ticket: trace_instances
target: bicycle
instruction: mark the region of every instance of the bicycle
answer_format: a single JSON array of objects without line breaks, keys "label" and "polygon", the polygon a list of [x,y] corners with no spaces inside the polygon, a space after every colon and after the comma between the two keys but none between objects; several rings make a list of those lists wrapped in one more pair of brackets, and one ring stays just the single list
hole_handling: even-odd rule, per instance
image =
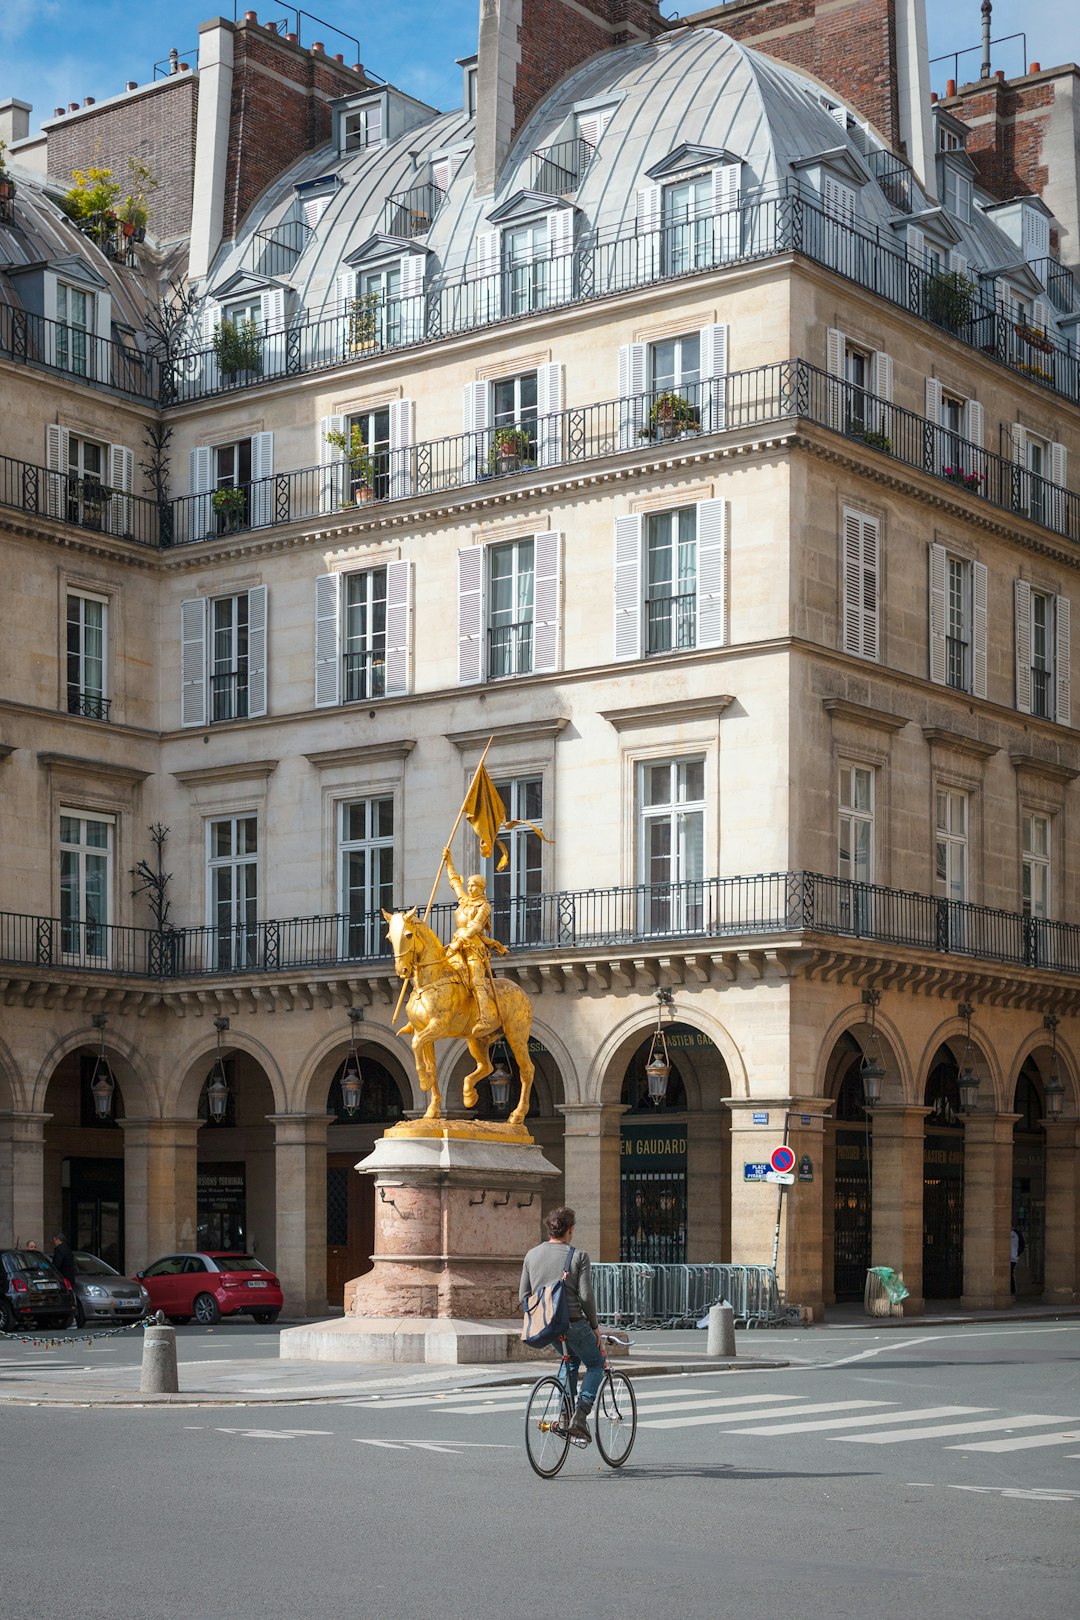
[{"label": "bicycle", "polygon": [[[590,1441],[572,1436],[569,1431],[577,1393],[565,1339],[560,1339],[562,1354],[558,1376],[546,1375],[534,1384],[527,1405],[525,1422],[527,1455],[532,1469],[543,1478],[553,1478],[562,1468],[572,1443],[584,1450]],[[628,1459],[636,1437],[637,1421],[636,1399],[631,1381],[624,1373],[612,1371],[605,1354],[603,1379],[594,1404],[596,1445],[602,1459],[611,1468],[621,1467]],[[600,1343],[626,1345],[632,1342],[612,1335],[602,1335]]]}]

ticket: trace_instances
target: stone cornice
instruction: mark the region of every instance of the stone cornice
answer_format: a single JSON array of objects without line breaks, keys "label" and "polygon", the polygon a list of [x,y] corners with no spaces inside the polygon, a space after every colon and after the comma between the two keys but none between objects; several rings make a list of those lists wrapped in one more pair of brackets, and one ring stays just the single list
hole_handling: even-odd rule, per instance
[{"label": "stone cornice", "polygon": [[16,751],[15,745],[0,743],[0,761],[7,759]]},{"label": "stone cornice", "polygon": [[1000,751],[999,745],[987,743],[963,733],[955,732],[948,728],[939,726],[923,726],[922,730],[925,739],[932,747],[936,745],[981,761],[988,759]]},{"label": "stone cornice", "polygon": [[360,744],[304,754],[305,758],[317,769],[363,765],[384,762],[404,762],[416,746],[416,740],[407,738],[399,741],[367,744]]},{"label": "stone cornice", "polygon": [[1080,767],[1069,766],[1058,760],[1049,760],[1025,753],[1012,752],[1009,757],[1014,770],[1018,773],[1023,772],[1028,774],[1063,783],[1071,782],[1080,776]]},{"label": "stone cornice", "polygon": [[502,724],[493,724],[465,731],[446,733],[446,739],[461,752],[485,743],[491,738],[495,744],[502,743],[554,739],[560,734],[569,722],[569,716],[558,715],[550,718]]},{"label": "stone cornice", "polygon": [[824,697],[821,702],[826,711],[836,718],[847,720],[864,726],[890,733],[897,733],[909,723],[909,718],[840,697]]},{"label": "stone cornice", "polygon": [[48,770],[65,770],[69,772],[89,775],[98,778],[104,777],[135,784],[145,781],[153,772],[97,758],[93,759],[51,751],[39,751],[36,756],[39,765]]},{"label": "stone cornice", "polygon": [[260,779],[265,780],[274,772],[279,762],[276,758],[250,761],[242,760],[220,764],[180,770],[175,770],[171,773],[177,782],[186,787]]},{"label": "stone cornice", "polygon": [[599,711],[601,715],[617,732],[653,724],[666,720],[677,723],[698,719],[718,719],[735,700],[733,696],[724,694],[632,706],[615,710]]}]

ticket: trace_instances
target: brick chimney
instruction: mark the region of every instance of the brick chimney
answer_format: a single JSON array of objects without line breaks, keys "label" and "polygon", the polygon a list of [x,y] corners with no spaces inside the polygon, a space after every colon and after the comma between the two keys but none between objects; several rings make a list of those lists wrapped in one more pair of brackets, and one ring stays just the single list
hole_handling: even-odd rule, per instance
[{"label": "brick chimney", "polygon": [[1040,195],[1059,223],[1061,261],[1073,267],[1080,267],[1080,71],[1074,63],[1042,71],[1033,63],[1031,72],[1012,80],[995,77],[963,85],[937,104],[963,122],[970,131],[965,148],[979,170],[979,183],[999,201],[1030,193]]},{"label": "brick chimney", "polygon": [[500,168],[514,138],[534,108],[554,86],[590,57],[637,39],[654,37],[666,28],[656,0],[481,0],[479,40],[475,155],[477,196],[493,194]]}]

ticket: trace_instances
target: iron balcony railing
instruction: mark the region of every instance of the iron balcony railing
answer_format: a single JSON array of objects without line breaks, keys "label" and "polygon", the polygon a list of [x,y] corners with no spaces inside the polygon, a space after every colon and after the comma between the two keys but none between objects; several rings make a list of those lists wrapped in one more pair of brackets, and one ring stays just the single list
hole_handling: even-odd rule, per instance
[{"label": "iron balcony railing", "polygon": [[[596,230],[583,236],[571,252],[530,261],[527,296],[522,293],[522,266],[505,266],[480,277],[473,267],[436,276],[422,294],[381,302],[368,339],[360,345],[344,310],[313,320],[302,314],[281,330],[260,334],[261,366],[224,375],[211,346],[184,352],[162,371],[162,403],[170,404],[248,388],[255,383],[345,365],[359,359],[480,328],[499,321],[605,297],[635,288],[790,252],[801,254],[904,310],[945,330],[962,342],[1043,386],[1074,401],[1080,400],[1080,352],[1047,337],[1034,347],[992,288],[909,259],[894,230],[838,217],[797,184],[747,195],[735,209],[659,222],[654,229]],[[895,161],[882,167],[889,186],[903,187]]]},{"label": "iron balcony railing", "polygon": [[[1021,515],[1062,536],[1080,540],[1080,496],[920,416],[800,360],[790,360],[702,382],[565,410],[525,423],[514,454],[506,454],[506,426],[385,451],[382,472],[364,505],[443,493],[489,480],[586,462],[608,455],[694,438],[728,429],[747,431],[783,421],[805,420],[839,433],[866,451],[882,455],[949,484],[959,497]],[[250,527],[268,527],[317,517],[351,507],[355,499],[346,462],[278,474],[249,486]],[[185,544],[215,536],[217,529],[209,495],[174,500],[170,509],[171,544]]]},{"label": "iron balcony railing", "polygon": [[[344,653],[342,657],[343,669],[343,696],[346,703],[371,700],[385,695],[385,647],[378,649]],[[385,634],[380,638],[385,643]]]},{"label": "iron balcony railing", "polygon": [[581,137],[553,144],[546,148],[535,151],[532,156],[531,188],[540,193],[553,196],[565,196],[577,190],[595,153],[595,147]]},{"label": "iron balcony railing", "polygon": [[912,169],[904,160],[884,149],[876,149],[869,152],[867,159],[870,169],[890,204],[900,213],[911,214],[918,197]]},{"label": "iron balcony railing", "polygon": [[313,234],[312,227],[302,220],[286,220],[266,230],[255,231],[242,256],[240,268],[256,275],[275,277],[286,276],[292,270]]},{"label": "iron balcony railing", "polygon": [[79,481],[9,458],[0,458],[0,504],[163,546],[178,545],[322,517],[348,508],[441,494],[486,481],[579,463],[728,430],[748,431],[784,421],[804,420],[838,433],[867,451],[890,458],[950,485],[958,497],[1025,517],[1060,536],[1080,540],[1080,496],[904,408],[797,359],[667,389],[569,409],[523,422],[517,430],[498,427],[376,452],[373,485],[359,486],[345,461],[285,472],[239,487],[243,497],[236,511],[215,510],[212,493],[180,497],[161,506],[141,497],[115,494],[105,512],[87,506],[74,490]]},{"label": "iron balcony railing", "polygon": [[533,666],[533,621],[529,620],[502,624],[490,628],[488,634],[488,678],[495,679],[531,674]]},{"label": "iron balcony railing", "polygon": [[83,330],[7,305],[0,305],[0,357],[74,381],[109,390],[156,406],[161,400],[163,379],[157,360],[152,354],[95,336]]},{"label": "iron balcony railing", "polygon": [[[492,909],[495,934],[513,952],[632,948],[678,941],[705,943],[734,938],[828,936],[1067,975],[1080,975],[1080,926],[909,891],[901,891],[800,871],[656,885],[565,891],[501,901]],[[164,979],[313,970],[389,959],[385,924],[378,911],[298,917],[227,928],[199,927],[156,930],[78,922],[14,913],[0,913],[0,963]],[[445,944],[454,928],[453,906],[440,905],[432,910],[431,923]]]},{"label": "iron balcony railing", "polygon": [[109,722],[112,700],[106,698],[99,692],[94,692],[69,686],[67,698],[67,712],[72,715]]},{"label": "iron balcony railing", "polygon": [[650,654],[693,648],[696,643],[696,619],[697,599],[696,592],[674,595],[650,596],[646,602],[646,651]]},{"label": "iron balcony railing", "polygon": [[429,180],[392,195],[385,202],[383,214],[383,230],[388,234],[400,237],[413,238],[426,235],[445,199],[445,192]]}]

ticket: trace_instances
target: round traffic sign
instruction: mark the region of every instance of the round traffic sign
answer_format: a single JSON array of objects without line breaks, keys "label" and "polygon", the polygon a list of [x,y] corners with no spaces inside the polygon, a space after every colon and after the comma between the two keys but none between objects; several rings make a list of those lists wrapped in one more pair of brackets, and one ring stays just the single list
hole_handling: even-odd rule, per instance
[{"label": "round traffic sign", "polygon": [[796,1157],[792,1149],[786,1146],[780,1146],[774,1149],[770,1157],[770,1163],[773,1170],[780,1172],[789,1172],[793,1170],[796,1161]]}]

